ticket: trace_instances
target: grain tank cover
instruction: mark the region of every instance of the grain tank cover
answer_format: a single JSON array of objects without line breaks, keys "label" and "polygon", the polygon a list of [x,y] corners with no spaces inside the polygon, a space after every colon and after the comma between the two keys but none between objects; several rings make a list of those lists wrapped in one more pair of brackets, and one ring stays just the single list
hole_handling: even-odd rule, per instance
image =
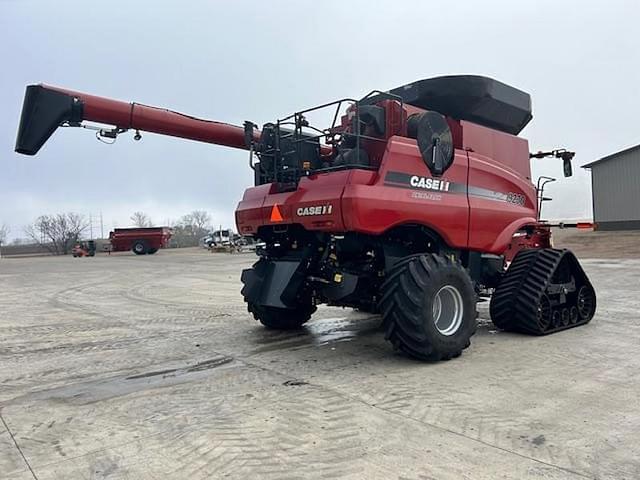
[{"label": "grain tank cover", "polygon": [[434,110],[442,114],[456,119],[465,120],[511,134],[516,135],[525,127],[532,118],[531,98],[529,94],[496,80],[481,76],[471,75],[453,75],[422,80],[390,90],[390,93],[401,97],[406,104],[430,110]]}]

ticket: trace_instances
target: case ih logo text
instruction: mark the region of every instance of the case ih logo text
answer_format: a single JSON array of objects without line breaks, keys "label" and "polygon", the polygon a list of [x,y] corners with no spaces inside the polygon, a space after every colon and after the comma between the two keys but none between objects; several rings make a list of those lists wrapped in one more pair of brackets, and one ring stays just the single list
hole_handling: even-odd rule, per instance
[{"label": "case ih logo text", "polygon": [[412,187],[425,189],[430,190],[443,191],[447,192],[449,189],[450,182],[444,180],[440,180],[432,178],[417,176],[412,176],[410,179],[410,184]]},{"label": "case ih logo text", "polygon": [[296,210],[297,216],[303,216],[326,215],[330,215],[332,212],[332,204],[322,205],[305,207],[301,207]]}]

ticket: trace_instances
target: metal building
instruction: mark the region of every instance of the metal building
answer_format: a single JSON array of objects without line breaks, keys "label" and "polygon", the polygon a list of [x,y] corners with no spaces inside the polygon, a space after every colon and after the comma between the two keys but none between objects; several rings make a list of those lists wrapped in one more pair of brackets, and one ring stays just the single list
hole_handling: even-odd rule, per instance
[{"label": "metal building", "polygon": [[582,166],[591,170],[594,220],[599,230],[631,230],[640,229],[640,144]]}]

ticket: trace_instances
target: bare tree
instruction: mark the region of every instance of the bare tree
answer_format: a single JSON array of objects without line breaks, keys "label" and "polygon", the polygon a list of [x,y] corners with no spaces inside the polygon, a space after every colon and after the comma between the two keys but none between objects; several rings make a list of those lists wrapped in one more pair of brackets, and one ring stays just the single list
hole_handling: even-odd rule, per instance
[{"label": "bare tree", "polygon": [[84,231],[89,228],[89,223],[85,216],[72,212],[53,215],[48,215],[40,216],[35,222],[24,229],[26,235],[37,244],[45,248],[54,254],[65,254],[69,253],[73,246],[79,239]]},{"label": "bare tree", "polygon": [[184,217],[189,217],[191,225],[192,225],[194,230],[200,232],[204,230],[206,234],[207,226],[211,222],[211,217],[206,211],[202,210],[193,210],[190,214]]},{"label": "bare tree", "polygon": [[0,227],[0,258],[2,254],[1,252],[2,246],[7,240],[10,230],[9,226],[5,223],[3,223]]},{"label": "bare tree", "polygon": [[7,242],[7,240],[10,230],[8,224],[4,223],[0,226],[0,246],[1,246]]},{"label": "bare tree", "polygon": [[206,211],[196,210],[181,217],[179,221],[173,226],[173,232],[172,241],[176,244],[182,247],[191,246],[197,246],[200,238],[205,236],[209,232],[207,226],[211,220],[210,216]]},{"label": "bare tree", "polygon": [[148,215],[143,212],[137,211],[133,213],[130,219],[135,227],[143,228],[152,227],[153,223]]}]

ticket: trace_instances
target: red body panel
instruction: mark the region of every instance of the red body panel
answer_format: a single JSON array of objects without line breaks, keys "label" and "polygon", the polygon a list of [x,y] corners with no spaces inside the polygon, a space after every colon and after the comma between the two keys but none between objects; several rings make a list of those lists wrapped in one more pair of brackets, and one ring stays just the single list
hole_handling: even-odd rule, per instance
[{"label": "red body panel", "polygon": [[[461,121],[459,137],[466,150],[456,149],[454,162],[441,178],[433,178],[421,157],[415,140],[398,136],[390,137],[378,172],[357,169],[320,174],[301,179],[297,191],[282,193],[270,193],[276,188],[266,185],[247,189],[236,211],[238,231],[244,234],[255,234],[260,226],[279,224],[300,224],[306,229],[340,233],[348,231],[378,235],[396,226],[410,224],[424,225],[437,232],[450,247],[500,254],[504,253],[511,243],[514,233],[524,226],[536,224],[536,191],[529,179],[528,148],[526,140],[499,132],[489,136],[490,140],[481,140],[482,135],[495,131]],[[331,204],[331,214],[301,216],[296,213],[306,207],[317,207]],[[278,206],[283,218],[279,223],[270,220],[274,204]],[[436,183],[440,188],[422,188],[417,186],[419,178]],[[498,161],[488,155],[498,155]]]},{"label": "red body panel", "polygon": [[[536,223],[537,211],[536,189],[530,181],[530,163],[528,159],[528,142],[520,138],[465,121],[461,122],[464,132],[463,145],[469,156],[469,183],[470,225],[469,249],[494,253],[502,253],[510,242],[514,232],[524,225]],[[507,207],[490,196],[489,191],[508,195]]]},{"label": "red body panel", "polygon": [[512,236],[510,243],[504,253],[506,263],[507,262],[511,262],[519,251],[525,249],[552,248],[551,237],[551,229],[549,226],[541,224],[537,224],[527,232],[520,232],[517,234]]},{"label": "red body panel", "polygon": [[155,249],[166,248],[171,237],[171,230],[166,227],[158,227],[156,228],[129,228],[115,229],[110,233],[109,237],[113,251],[127,251],[132,249],[134,243],[139,240],[144,240],[148,248]]},{"label": "red body panel", "polygon": [[[468,229],[468,201],[465,192],[458,194],[412,189],[409,184],[392,183],[389,177],[390,173],[399,173],[411,176],[432,177],[420,155],[415,140],[402,137],[392,137],[388,143],[386,152],[374,184],[370,186],[352,185],[345,189],[343,200],[347,230],[370,234],[379,234],[393,227],[404,224],[419,224],[427,226],[438,232],[450,246],[466,248]],[[467,158],[464,152],[456,151],[455,161],[442,178],[465,186],[467,174]]]},{"label": "red body panel", "polygon": [[512,135],[485,127],[466,121],[461,121],[460,125],[463,131],[462,144],[461,148],[467,151],[476,153],[484,156],[490,158],[492,162],[512,170],[524,179],[530,180],[531,174],[528,143],[525,139]]}]

